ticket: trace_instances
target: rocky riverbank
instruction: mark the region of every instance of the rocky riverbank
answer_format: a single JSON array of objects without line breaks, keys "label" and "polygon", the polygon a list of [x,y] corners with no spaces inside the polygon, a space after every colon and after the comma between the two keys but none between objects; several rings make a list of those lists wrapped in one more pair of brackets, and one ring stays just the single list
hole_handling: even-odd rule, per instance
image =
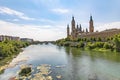
[{"label": "rocky riverbank", "polygon": [[0,43],[0,48],[1,48],[0,52],[1,50],[0,55],[0,73],[3,74],[1,73],[5,71],[3,70],[7,68],[14,67],[16,65],[17,65],[18,62],[21,62],[21,60],[19,60],[14,64],[9,64],[13,59],[14,58],[21,52],[23,51],[22,48],[24,48],[30,45],[30,43],[29,42],[15,41],[10,40],[6,40],[1,42]]},{"label": "rocky riverbank", "polygon": [[28,59],[28,57],[23,57],[25,58],[14,58],[10,64],[9,63],[9,62],[6,64],[2,66],[0,66],[0,71],[2,71],[8,68],[12,68],[19,64],[21,62],[27,61]]}]

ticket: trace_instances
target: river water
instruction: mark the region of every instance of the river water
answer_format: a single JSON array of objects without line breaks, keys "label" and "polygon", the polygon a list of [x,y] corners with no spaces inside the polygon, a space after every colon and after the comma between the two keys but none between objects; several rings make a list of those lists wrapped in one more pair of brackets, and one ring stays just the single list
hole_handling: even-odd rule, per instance
[{"label": "river water", "polygon": [[[52,71],[51,76],[53,76],[54,80],[58,80],[56,79],[56,75],[62,75],[62,79],[60,80],[88,80],[89,76],[94,75],[94,73],[97,77],[97,80],[120,80],[120,55],[119,53],[105,52],[85,51],[78,48],[62,47],[50,44],[46,45],[44,44],[41,44],[37,45],[32,45],[24,49],[24,51],[22,52],[15,58],[13,60],[11,63],[11,64],[15,62],[17,60],[22,59],[26,59],[26,61],[24,61],[17,63],[17,65],[11,68],[6,69],[3,74],[0,75],[0,80],[7,80],[11,77],[15,77],[13,76],[17,75],[17,71],[20,70],[20,65],[23,64],[32,64],[33,68],[37,68],[35,67],[42,64],[47,64],[51,65],[52,69],[51,67]],[[65,67],[57,68],[55,67],[58,66],[63,66]]]}]

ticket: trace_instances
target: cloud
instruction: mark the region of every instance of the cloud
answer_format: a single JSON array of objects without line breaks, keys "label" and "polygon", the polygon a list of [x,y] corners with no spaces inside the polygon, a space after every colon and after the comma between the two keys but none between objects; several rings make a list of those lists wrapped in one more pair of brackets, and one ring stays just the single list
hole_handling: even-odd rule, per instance
[{"label": "cloud", "polygon": [[24,13],[11,9],[7,7],[0,7],[0,14],[6,14],[16,16],[21,19],[26,20],[34,20],[34,18],[27,17]]},{"label": "cloud", "polygon": [[[22,37],[33,38],[35,40],[45,41],[48,40],[48,41],[60,39],[66,37],[66,27],[62,25],[53,25],[55,26],[51,25],[27,25],[19,24],[8,22],[1,20],[0,21],[1,28],[0,31],[0,35],[4,35],[17,36]],[[97,30],[102,31],[107,29],[116,28],[120,29],[120,22],[114,22],[112,23],[102,24],[102,25],[100,24],[96,26],[95,25],[95,30]],[[85,25],[84,23],[83,25]]]},{"label": "cloud", "polygon": [[40,26],[36,25],[27,25],[17,24],[9,22],[8,22],[1,20],[0,21],[1,28],[0,26],[1,30],[0,28],[0,35],[5,35],[16,36],[29,38],[33,38],[34,40],[38,40],[42,41],[49,40],[47,41],[56,40],[62,38],[64,38],[66,34],[66,27],[65,29],[60,27],[63,27],[61,26],[54,27],[51,25],[45,25],[41,26],[40,24]]},{"label": "cloud", "polygon": [[110,29],[115,28],[120,29],[120,22],[111,22],[113,23],[108,23],[100,25],[99,24],[96,28],[95,26],[95,30],[102,31],[108,29]]},{"label": "cloud", "polygon": [[[96,22],[95,24],[94,22],[94,31],[103,31],[107,29],[112,29],[115,28],[113,29],[117,28],[115,29],[120,29],[120,22],[116,22],[106,23],[100,23]],[[85,30],[86,28],[89,29],[89,23],[83,22],[82,24],[81,22],[82,28],[83,29]]]},{"label": "cloud", "polygon": [[60,13],[61,14],[65,14],[71,12],[67,9],[57,8],[53,9],[52,10],[52,11],[59,14]]}]

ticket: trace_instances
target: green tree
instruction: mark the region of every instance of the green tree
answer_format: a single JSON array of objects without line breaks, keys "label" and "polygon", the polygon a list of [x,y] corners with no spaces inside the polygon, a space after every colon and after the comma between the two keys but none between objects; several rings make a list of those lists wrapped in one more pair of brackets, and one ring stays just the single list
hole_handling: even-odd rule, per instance
[{"label": "green tree", "polygon": [[120,38],[119,37],[115,37],[114,39],[116,51],[119,52],[120,52]]},{"label": "green tree", "polygon": [[84,48],[85,45],[83,41],[80,41],[77,46],[79,48]]}]

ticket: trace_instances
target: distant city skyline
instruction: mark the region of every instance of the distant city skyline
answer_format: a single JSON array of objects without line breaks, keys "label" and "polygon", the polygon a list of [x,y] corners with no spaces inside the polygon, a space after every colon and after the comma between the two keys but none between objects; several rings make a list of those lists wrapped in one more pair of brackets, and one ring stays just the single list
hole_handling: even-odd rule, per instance
[{"label": "distant city skyline", "polygon": [[105,29],[114,28],[120,28],[120,0],[28,0],[18,0],[20,1],[14,0],[0,0],[0,35],[8,35],[24,37],[32,38],[35,40],[45,41],[48,40],[55,40],[66,37],[66,32],[67,24],[71,24],[70,23],[72,16],[74,16],[76,21],[76,23],[81,24],[84,29],[88,28],[89,26],[89,18],[91,14],[93,16],[95,31],[98,30],[100,31]]}]

